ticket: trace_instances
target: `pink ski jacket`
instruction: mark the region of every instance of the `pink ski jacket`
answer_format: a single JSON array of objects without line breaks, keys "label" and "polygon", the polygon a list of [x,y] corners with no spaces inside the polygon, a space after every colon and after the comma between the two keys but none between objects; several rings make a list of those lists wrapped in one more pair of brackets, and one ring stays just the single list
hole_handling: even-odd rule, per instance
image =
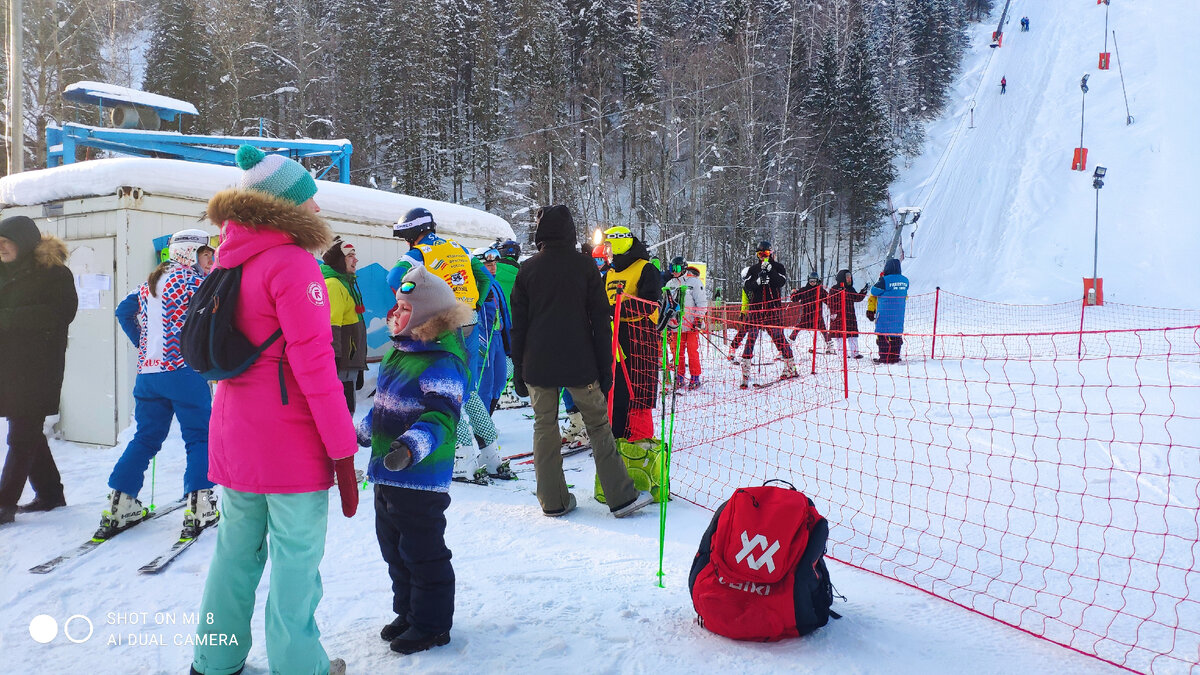
[{"label": "pink ski jacket", "polygon": [[[232,189],[218,193],[208,203],[207,216],[221,228],[222,241],[218,249],[216,267],[229,269],[241,265],[243,270],[235,326],[254,344],[262,344],[280,327],[284,333],[242,375],[217,383],[209,432],[209,478],[216,483],[240,491],[263,494],[326,491],[333,483],[332,460],[353,455],[357,449],[355,432],[335,366],[325,281],[311,252],[327,250],[333,237],[327,224],[314,213],[264,193]],[[283,363],[283,392],[280,383],[280,359]]]}]

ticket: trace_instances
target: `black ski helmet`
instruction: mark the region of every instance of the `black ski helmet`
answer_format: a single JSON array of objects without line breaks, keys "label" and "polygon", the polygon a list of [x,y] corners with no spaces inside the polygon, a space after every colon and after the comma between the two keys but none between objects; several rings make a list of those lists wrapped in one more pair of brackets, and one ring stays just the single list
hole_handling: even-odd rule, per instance
[{"label": "black ski helmet", "polygon": [[761,240],[758,244],[756,248],[756,252],[768,251],[772,250],[770,241],[766,240]]},{"label": "black ski helmet", "polygon": [[517,261],[521,253],[521,247],[519,243],[513,240],[509,239],[500,244],[496,247],[499,253],[503,256]]},{"label": "black ski helmet", "polygon": [[668,272],[672,274],[678,273],[682,274],[686,271],[687,263],[684,257],[680,256],[676,256],[669,262]]},{"label": "black ski helmet", "polygon": [[436,225],[432,214],[429,210],[422,207],[416,207],[407,212],[403,218],[393,226],[393,236],[412,242],[418,239],[425,234],[436,231]]}]

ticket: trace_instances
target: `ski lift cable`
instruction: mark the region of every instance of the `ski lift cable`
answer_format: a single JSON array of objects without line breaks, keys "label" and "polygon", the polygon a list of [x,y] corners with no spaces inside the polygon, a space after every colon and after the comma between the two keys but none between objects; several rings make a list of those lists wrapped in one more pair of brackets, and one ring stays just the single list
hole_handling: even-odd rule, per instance
[{"label": "ski lift cable", "polygon": [[[948,162],[949,156],[962,134],[968,117],[961,117],[949,142],[944,149],[934,170],[933,175],[924,188],[922,196],[917,200],[921,205],[922,211],[926,208]],[[989,57],[982,68],[970,100],[973,106],[984,83],[986,74],[990,69],[990,64],[997,51],[989,49]]]}]

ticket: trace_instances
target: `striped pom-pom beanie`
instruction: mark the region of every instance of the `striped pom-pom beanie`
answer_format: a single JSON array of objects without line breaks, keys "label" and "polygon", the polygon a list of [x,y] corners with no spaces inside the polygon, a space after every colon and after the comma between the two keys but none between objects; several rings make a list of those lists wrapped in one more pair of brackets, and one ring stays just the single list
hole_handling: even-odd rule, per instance
[{"label": "striped pom-pom beanie", "polygon": [[266,154],[254,146],[242,145],[236,153],[236,163],[244,171],[241,182],[241,188],[266,193],[289,201],[297,205],[303,204],[316,194],[317,187],[313,178],[304,167],[295,161],[277,154]]}]

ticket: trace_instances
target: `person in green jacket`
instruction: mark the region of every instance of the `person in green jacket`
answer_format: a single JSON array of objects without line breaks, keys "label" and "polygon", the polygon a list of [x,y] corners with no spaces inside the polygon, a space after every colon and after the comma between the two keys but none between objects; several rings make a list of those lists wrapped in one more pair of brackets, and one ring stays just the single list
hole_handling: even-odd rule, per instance
[{"label": "person in green jacket", "polygon": [[331,318],[334,351],[339,379],[343,384],[348,408],[351,414],[355,413],[356,403],[355,391],[363,387],[363,374],[367,367],[367,352],[365,310],[361,292],[356,281],[357,256],[354,245],[335,236],[333,244],[323,255],[320,267],[326,282]]}]

